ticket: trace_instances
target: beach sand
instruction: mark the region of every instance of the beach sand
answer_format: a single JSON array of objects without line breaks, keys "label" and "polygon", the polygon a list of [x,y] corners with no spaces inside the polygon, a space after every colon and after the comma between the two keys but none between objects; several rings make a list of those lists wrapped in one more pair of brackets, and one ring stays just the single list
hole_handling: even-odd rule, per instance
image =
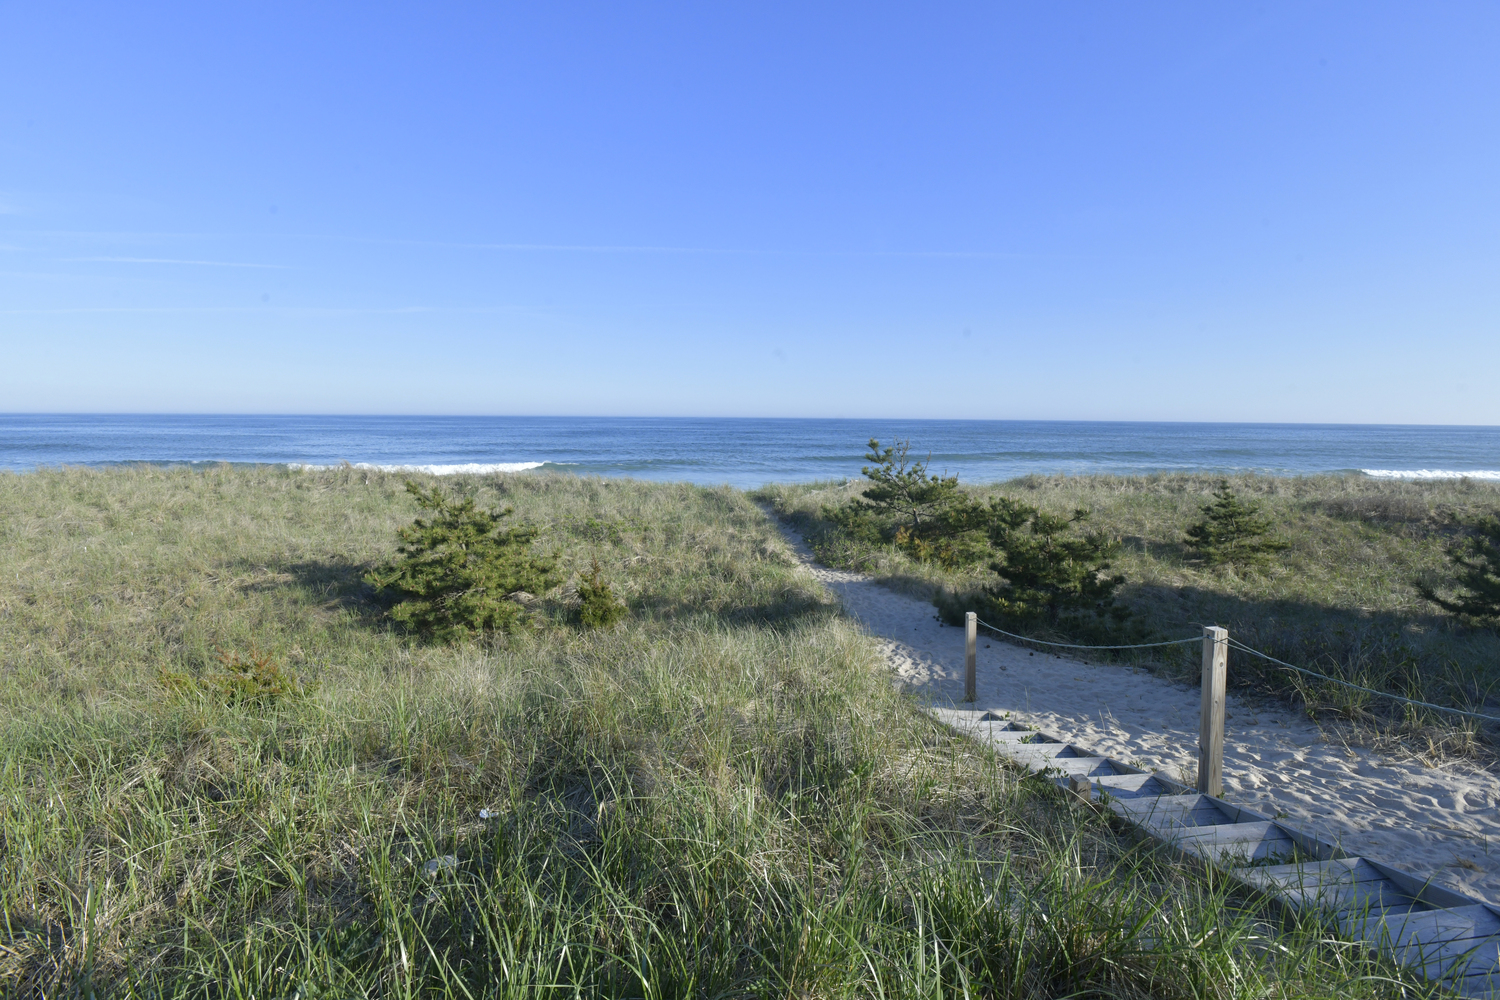
[{"label": "beach sand", "polygon": [[[1476,765],[1460,761],[1428,766],[1417,760],[1400,761],[1366,748],[1347,746],[1286,704],[1252,703],[1231,695],[1227,702],[1223,798],[1290,823],[1340,845],[1348,855],[1372,858],[1493,903],[1500,903],[1500,778]],[[978,702],[973,708],[988,709],[1115,759],[1192,783],[1196,763],[1201,691],[1127,666],[1088,664],[1011,645],[981,634],[977,656]],[[877,584],[865,575],[818,566],[799,537],[783,526],[784,534],[807,570],[839,597],[846,611],[876,637],[899,685],[935,705],[959,705],[963,696],[964,630],[939,623],[933,605]]]}]

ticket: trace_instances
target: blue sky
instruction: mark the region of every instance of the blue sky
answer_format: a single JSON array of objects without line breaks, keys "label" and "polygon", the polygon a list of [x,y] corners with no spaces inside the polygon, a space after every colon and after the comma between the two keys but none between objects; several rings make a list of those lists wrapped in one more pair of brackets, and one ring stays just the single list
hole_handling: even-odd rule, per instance
[{"label": "blue sky", "polygon": [[1500,6],[1488,3],[560,4],[3,4],[0,18],[0,411],[274,412],[851,416],[1500,424]]}]

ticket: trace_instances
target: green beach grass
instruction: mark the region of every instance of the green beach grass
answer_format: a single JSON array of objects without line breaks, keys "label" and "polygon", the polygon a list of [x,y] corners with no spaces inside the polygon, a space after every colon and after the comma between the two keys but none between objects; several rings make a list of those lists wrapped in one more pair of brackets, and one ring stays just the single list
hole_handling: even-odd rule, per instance
[{"label": "green beach grass", "polygon": [[[558,554],[572,586],[595,559],[632,614],[611,631],[577,627],[569,585],[543,597],[517,632],[452,646],[427,644],[390,628],[362,573],[388,557],[415,508],[397,476],[352,470],[137,468],[0,474],[0,992],[9,997],[349,998],[354,997],[1367,997],[1423,995],[1407,974],[1313,928],[1293,926],[1204,871],[1161,855],[935,723],[891,687],[875,647],[791,561],[774,527],[747,496],[731,489],[534,475],[445,478],[443,488],[516,510]],[[1308,589],[1281,579],[1224,587],[1188,568],[1163,539],[1195,496],[1121,480],[1022,486],[1098,503],[1141,541],[1122,562],[1127,574],[1157,572],[1138,602],[1220,593],[1231,603]],[[1370,527],[1334,510],[1323,495],[1289,497],[1309,524],[1340,525],[1331,545],[1377,550],[1383,566],[1340,586],[1339,609],[1369,598],[1373,615],[1410,613],[1384,589],[1410,569],[1430,568],[1428,529]],[[296,679],[276,700],[228,699],[211,681],[227,657],[259,655]],[[905,587],[939,582],[886,552],[848,556]],[[772,492],[784,510],[815,509],[820,493],[800,488]],[[1427,509],[1450,495],[1413,491]]]}]

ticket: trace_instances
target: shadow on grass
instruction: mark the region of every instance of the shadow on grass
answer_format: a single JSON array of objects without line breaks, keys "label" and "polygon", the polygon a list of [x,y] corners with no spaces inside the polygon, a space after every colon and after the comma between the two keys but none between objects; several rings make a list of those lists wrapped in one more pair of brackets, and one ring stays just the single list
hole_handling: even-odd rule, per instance
[{"label": "shadow on grass", "polygon": [[[239,585],[243,593],[291,593],[299,603],[344,611],[353,615],[365,626],[386,625],[385,613],[396,600],[395,594],[379,591],[363,579],[369,564],[340,559],[322,559],[270,566],[243,561],[231,564],[229,570],[238,576],[259,576]],[[726,624],[738,626],[789,627],[824,621],[840,613],[837,605],[824,603],[815,593],[794,586],[754,603],[740,603],[715,606],[713,601],[695,601],[689,596],[651,590],[630,600],[632,616],[649,619],[676,620],[702,616],[706,611]],[[551,598],[543,605],[562,620],[571,621],[577,617]],[[931,590],[926,584],[914,580],[916,586]]]},{"label": "shadow on grass", "polygon": [[648,592],[632,599],[630,604],[633,615],[658,620],[681,620],[703,616],[706,612],[727,625],[785,628],[824,621],[840,615],[839,605],[824,602],[811,592],[796,587],[754,603],[732,603],[706,607],[702,604],[683,599],[676,595]]},{"label": "shadow on grass", "polygon": [[[1285,599],[1257,600],[1200,588],[1136,585],[1122,596],[1143,624],[1168,639],[1191,634],[1202,625],[1213,624],[1228,628],[1231,638],[1280,660],[1391,693],[1471,710],[1480,709],[1500,687],[1500,636],[1489,630],[1464,628],[1439,615],[1367,611]],[[1327,683],[1303,678],[1301,685],[1291,671],[1240,651],[1230,651],[1230,685],[1283,691]]]},{"label": "shadow on grass", "polygon": [[[375,588],[362,578],[370,568],[368,564],[340,558],[285,563],[273,566],[274,576],[261,576],[239,586],[246,593],[271,593],[292,591],[303,603],[352,612],[362,619],[378,619],[390,605]],[[267,566],[241,560],[230,564],[231,571],[237,574],[263,574]]]},{"label": "shadow on grass", "polygon": [[1127,548],[1136,550],[1151,558],[1166,564],[1191,564],[1195,558],[1194,552],[1181,540],[1165,540],[1149,538],[1138,535],[1128,535],[1121,538],[1122,544]]},{"label": "shadow on grass", "polygon": [[[1192,637],[1206,625],[1224,626],[1233,640],[1288,663],[1390,694],[1470,711],[1500,714],[1500,636],[1491,630],[1464,628],[1439,615],[1374,612],[1285,599],[1257,600],[1202,588],[1135,584],[1122,589],[1119,602],[1133,611],[1130,619],[1107,636],[1091,629],[1087,635],[1021,622],[996,622],[1003,628],[1040,639],[1091,644],[1150,642]],[[1230,649],[1228,686],[1283,697],[1295,695],[1308,703],[1353,715],[1368,712],[1388,717],[1406,711],[1400,704],[1298,673],[1242,651]],[[1201,669],[1201,646],[1189,644],[1146,651],[1099,651],[1097,659],[1156,664],[1181,681],[1195,684]],[[946,615],[952,620],[965,598],[947,602]]]}]

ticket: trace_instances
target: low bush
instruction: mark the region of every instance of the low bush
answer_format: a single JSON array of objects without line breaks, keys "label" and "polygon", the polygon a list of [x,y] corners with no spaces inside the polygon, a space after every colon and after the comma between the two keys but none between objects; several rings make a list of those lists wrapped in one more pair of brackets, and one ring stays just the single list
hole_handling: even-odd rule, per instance
[{"label": "low bush", "polygon": [[1110,559],[1119,547],[1119,540],[1103,533],[1076,530],[1088,521],[1091,512],[1079,507],[1066,517],[1050,514],[1030,505],[1004,497],[991,502],[990,540],[997,558],[989,566],[1003,581],[984,588],[997,615],[1020,623],[1043,622],[1056,628],[1064,618],[1085,614],[1122,620],[1129,612],[1115,605],[1115,592],[1126,580],[1121,574],[1109,575]]},{"label": "low bush", "polygon": [[378,589],[396,593],[399,599],[388,611],[390,618],[439,641],[460,638],[476,633],[509,629],[523,613],[522,604],[508,597],[521,592],[541,593],[558,583],[556,558],[533,550],[538,531],[531,525],[501,530],[502,521],[513,513],[513,509],[481,511],[472,496],[461,501],[450,500],[437,485],[425,490],[410,480],[405,485],[421,510],[433,512],[430,518],[418,517],[413,524],[399,530],[399,558],[367,574],[366,580]]},{"label": "low bush", "polygon": [[601,566],[596,557],[592,562],[591,571],[580,580],[577,589],[581,604],[579,611],[580,622],[587,628],[606,629],[612,627],[627,614],[628,609],[615,595],[607,582],[603,580]]},{"label": "low bush", "polygon": [[989,535],[994,557],[988,567],[999,579],[976,590],[942,590],[933,599],[944,621],[958,625],[967,611],[977,611],[982,619],[1006,628],[1108,642],[1119,637],[1112,634],[1130,616],[1127,608],[1116,604],[1115,596],[1125,577],[1109,574],[1111,556],[1119,549],[1119,541],[1102,533],[1078,530],[1089,520],[1089,512],[1079,507],[1067,517],[1049,513],[1025,503],[1001,496],[988,502]]},{"label": "low bush", "polygon": [[980,591],[939,591],[934,600],[946,620],[978,607],[987,618],[1019,627],[1043,625],[1054,631],[1077,625],[1081,615],[1090,618],[1085,627],[1094,635],[1102,621],[1121,622],[1129,613],[1114,605],[1114,594],[1124,577],[1106,574],[1119,541],[1100,533],[1077,530],[1091,515],[1083,507],[1061,517],[1010,497],[979,497],[961,487],[956,476],[942,477],[929,473],[927,462],[910,460],[909,440],[881,450],[879,441],[871,438],[863,474],[872,484],[842,503],[823,505],[824,535],[840,536],[837,545],[890,546],[913,560],[959,571],[985,561],[1000,580],[986,583]]},{"label": "low bush", "polygon": [[890,543],[916,560],[952,567],[973,564],[983,558],[983,533],[987,523],[984,507],[975,504],[959,485],[957,476],[941,476],[928,472],[928,462],[911,460],[909,439],[882,450],[878,439],[870,438],[866,458],[871,463],[860,470],[870,483],[859,495],[823,511],[823,517],[851,539],[868,544]]},{"label": "low bush", "polygon": [[1270,537],[1271,521],[1262,513],[1259,503],[1241,501],[1226,479],[1221,480],[1213,495],[1213,500],[1199,508],[1203,519],[1190,527],[1186,534],[1186,546],[1207,566],[1230,565],[1246,569],[1263,567],[1273,554],[1290,548],[1288,543]]}]

